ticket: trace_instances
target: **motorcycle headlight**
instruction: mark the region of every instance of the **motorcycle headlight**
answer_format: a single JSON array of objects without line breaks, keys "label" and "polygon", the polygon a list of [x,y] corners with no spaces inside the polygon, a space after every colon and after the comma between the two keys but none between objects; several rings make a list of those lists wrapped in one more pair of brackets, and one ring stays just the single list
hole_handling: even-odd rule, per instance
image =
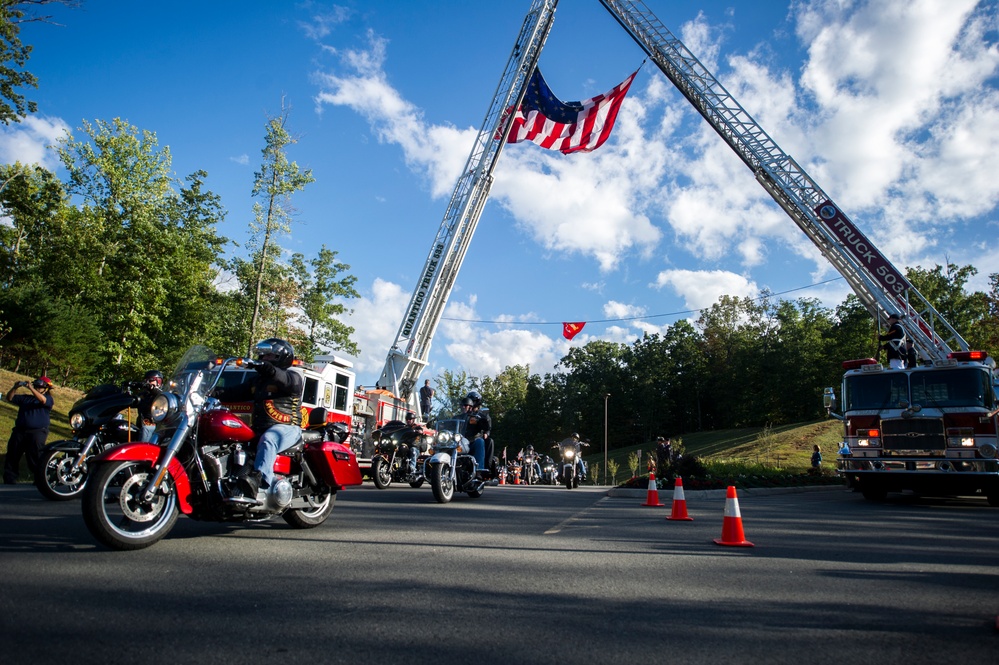
[{"label": "motorcycle headlight", "polygon": [[571,459],[575,456],[575,451],[571,449],[567,449],[564,454],[566,458]]},{"label": "motorcycle headlight", "polygon": [[160,423],[167,419],[173,413],[178,409],[178,398],[172,393],[161,393],[154,398],[150,410],[150,417],[153,422]]},{"label": "motorcycle headlight", "polygon": [[79,430],[83,428],[86,423],[86,418],[82,413],[76,412],[70,415],[70,425],[73,430]]},{"label": "motorcycle headlight", "polygon": [[452,441],[454,437],[453,433],[446,431],[442,431],[437,434],[437,439],[438,443],[446,445]]}]

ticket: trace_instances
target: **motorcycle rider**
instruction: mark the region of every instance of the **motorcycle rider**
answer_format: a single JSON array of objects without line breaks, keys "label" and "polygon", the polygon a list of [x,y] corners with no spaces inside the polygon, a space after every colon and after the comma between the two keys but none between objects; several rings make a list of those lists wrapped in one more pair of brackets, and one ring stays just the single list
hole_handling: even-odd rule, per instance
[{"label": "motorcycle rider", "polygon": [[558,446],[561,448],[567,445],[574,446],[576,453],[576,465],[578,476],[581,483],[586,479],[587,466],[582,458],[582,446],[589,446],[589,441],[581,441],[579,433],[572,433],[571,436],[563,440]]},{"label": "motorcycle rider", "polygon": [[462,405],[465,415],[465,424],[464,435],[471,443],[471,451],[476,463],[476,470],[485,476],[490,474],[487,463],[491,461],[493,456],[493,443],[490,437],[491,421],[487,412],[481,411],[482,396],[476,391],[470,391],[462,401]]},{"label": "motorcycle rider", "polygon": [[156,424],[147,417],[151,412],[151,406],[156,397],[162,392],[163,376],[162,372],[158,370],[149,370],[144,375],[137,401],[138,416],[136,425],[140,428],[139,441],[156,443]]},{"label": "motorcycle rider", "polygon": [[223,401],[242,401],[253,400],[252,427],[259,437],[252,471],[239,478],[238,487],[244,497],[255,499],[260,488],[267,488],[273,483],[273,469],[278,453],[294,446],[301,437],[303,380],[301,374],[291,370],[295,358],[293,346],[285,340],[277,338],[268,338],[258,343],[253,351],[258,360],[251,366],[257,373],[256,380],[217,391],[217,396]]},{"label": "motorcycle rider", "polygon": [[420,453],[419,438],[422,433],[422,428],[416,421],[415,413],[409,411],[405,418],[407,427],[412,430],[412,434],[406,436],[406,442],[409,448],[408,472],[411,477],[416,475],[417,467],[417,461]]},{"label": "motorcycle rider", "polygon": [[529,464],[532,466],[534,472],[532,476],[534,482],[539,483],[542,477],[541,467],[539,461],[539,457],[536,453],[533,445],[529,444],[524,452],[521,453],[524,465],[525,465],[523,472],[524,478],[529,477],[527,471],[526,465]]}]

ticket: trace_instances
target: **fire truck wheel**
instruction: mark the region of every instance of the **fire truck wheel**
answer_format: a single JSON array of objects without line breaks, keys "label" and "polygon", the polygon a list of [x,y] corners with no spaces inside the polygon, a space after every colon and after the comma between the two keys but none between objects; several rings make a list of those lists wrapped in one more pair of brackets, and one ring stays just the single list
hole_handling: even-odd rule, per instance
[{"label": "fire truck wheel", "polygon": [[870,501],[884,501],[887,497],[887,490],[882,486],[876,483],[864,482],[861,486],[861,491],[864,498]]}]

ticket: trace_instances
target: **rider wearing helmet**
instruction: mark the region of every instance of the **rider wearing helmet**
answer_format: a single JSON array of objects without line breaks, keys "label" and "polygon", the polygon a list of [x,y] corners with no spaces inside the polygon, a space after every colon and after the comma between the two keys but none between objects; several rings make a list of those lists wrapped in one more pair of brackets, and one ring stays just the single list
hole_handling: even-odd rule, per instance
[{"label": "rider wearing helmet", "polygon": [[253,400],[252,427],[259,436],[253,470],[239,479],[239,489],[246,498],[254,499],[259,489],[269,487],[273,481],[273,469],[278,453],[294,446],[300,440],[302,419],[301,408],[304,383],[301,373],[291,370],[295,357],[292,345],[284,339],[270,338],[258,343],[253,350],[258,360],[251,365],[257,372],[256,379],[219,391],[216,396],[225,401],[244,401]]},{"label": "rider wearing helmet", "polygon": [[158,370],[150,370],[145,373],[142,383],[141,391],[138,396],[137,403],[138,416],[136,425],[140,428],[139,441],[156,443],[155,424],[150,417],[152,401],[162,392],[163,374]]},{"label": "rider wearing helmet", "polygon": [[487,475],[489,474],[487,463],[491,462],[493,455],[493,443],[490,437],[491,423],[488,413],[480,410],[482,399],[481,395],[476,391],[470,391],[462,402],[462,407],[465,413],[465,425],[464,436],[471,441],[471,451],[476,463],[476,469]]},{"label": "rider wearing helmet", "polygon": [[416,421],[415,413],[409,412],[405,415],[406,426],[411,430],[404,439],[409,447],[408,471],[411,476],[416,473],[418,457],[421,451],[419,443],[422,432],[422,428]]}]

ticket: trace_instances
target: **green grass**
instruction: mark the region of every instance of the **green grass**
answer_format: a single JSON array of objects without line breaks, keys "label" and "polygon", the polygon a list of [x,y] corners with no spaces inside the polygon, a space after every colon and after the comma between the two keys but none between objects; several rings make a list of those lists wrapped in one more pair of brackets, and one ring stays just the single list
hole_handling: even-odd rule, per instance
[{"label": "green grass", "polygon": [[[778,477],[808,475],[813,445],[818,444],[823,454],[823,474],[829,476],[834,468],[833,461],[842,439],[842,424],[834,420],[823,420],[769,428],[752,428],[720,430],[693,433],[680,437],[686,456],[696,456],[704,462],[712,477]],[[648,458],[655,455],[655,441],[646,444],[609,450],[608,461],[617,463],[619,468],[612,484],[626,481],[633,476],[628,460],[641,451],[640,465],[635,475],[646,479]],[[591,469],[597,471],[589,475],[597,482],[603,482],[603,452],[601,444],[593,443],[599,450],[584,457]]]}]

